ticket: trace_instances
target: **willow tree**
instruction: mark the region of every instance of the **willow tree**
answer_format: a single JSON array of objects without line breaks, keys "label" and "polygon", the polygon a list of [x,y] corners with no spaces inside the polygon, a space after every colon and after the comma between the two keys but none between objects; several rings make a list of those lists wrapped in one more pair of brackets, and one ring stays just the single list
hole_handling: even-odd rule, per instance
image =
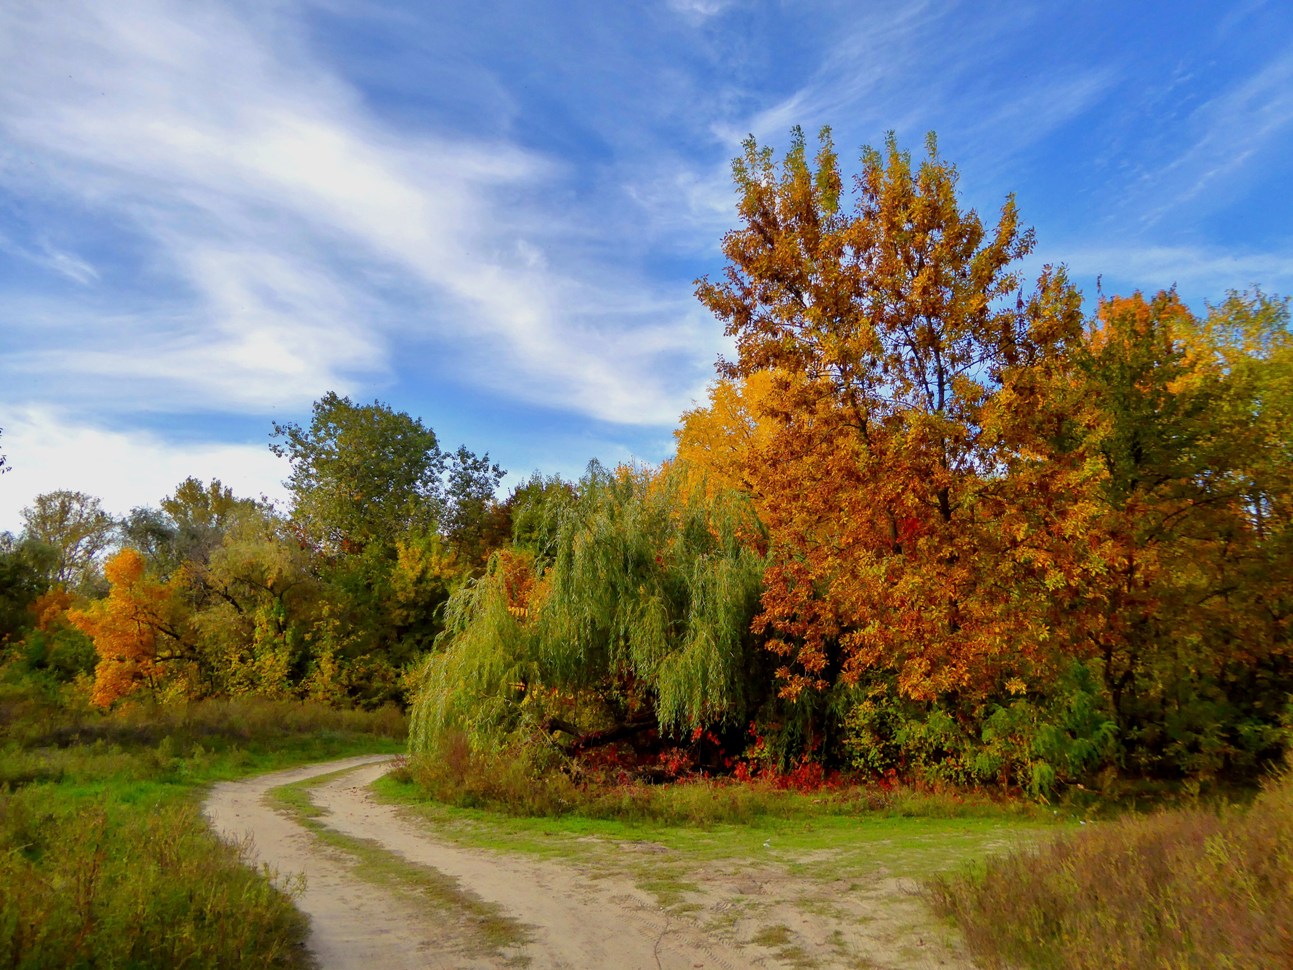
[{"label": "willow tree", "polygon": [[783,162],[751,138],[734,164],[741,224],[722,241],[727,264],[721,280],[698,280],[698,295],[735,340],[737,356],[720,367],[728,379],[771,386],[758,395],[759,432],[739,469],[770,532],[773,553],[756,628],[780,657],[780,690],[787,699],[889,677],[899,695],[922,704],[1008,696],[1032,690],[1066,664],[1068,609],[1101,565],[1096,552],[1075,541],[1090,514],[1090,482],[1101,468],[1075,448],[1075,386],[1069,357],[1084,333],[1079,296],[1060,269],[1045,268],[1030,288],[1016,266],[1035,244],[1008,197],[994,226],[959,204],[956,169],[939,156],[933,137],[919,166],[890,137],[882,150],[867,149],[849,191],[827,129],[813,161],[798,129]]},{"label": "willow tree", "polygon": [[594,465],[578,487],[578,499],[562,505],[549,555],[515,547],[495,553],[484,575],[452,597],[444,648],[427,661],[413,709],[412,750],[429,751],[447,731],[465,730],[478,745],[503,743],[504,737],[545,733],[570,751],[644,731],[675,732],[742,722],[766,692],[767,681],[749,626],[757,608],[764,561],[757,547],[761,529],[744,498],[731,492],[712,496],[686,484],[687,476],[672,467],[655,474],[623,468],[610,472]]}]

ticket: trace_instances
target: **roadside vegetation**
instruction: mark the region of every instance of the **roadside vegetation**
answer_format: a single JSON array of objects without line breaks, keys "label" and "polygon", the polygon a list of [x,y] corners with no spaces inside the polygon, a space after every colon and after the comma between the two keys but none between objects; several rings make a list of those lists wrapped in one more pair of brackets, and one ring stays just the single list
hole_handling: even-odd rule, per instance
[{"label": "roadside vegetation", "polygon": [[405,723],[397,711],[335,711],[316,704],[248,698],[159,707],[146,703],[104,713],[11,676],[0,682],[0,965],[17,968],[134,967],[304,967],[305,920],[291,902],[296,888],[250,866],[249,845],[229,845],[215,838],[201,814],[199,800],[208,783],[309,761],[401,747]]},{"label": "roadside vegetation", "polygon": [[1070,832],[1017,854],[991,858],[973,874],[938,877],[932,884],[932,898],[938,911],[956,918],[973,950],[991,967],[1025,967],[1045,970],[1147,970],[1154,968],[1279,968],[1293,965],[1293,773],[1286,769],[1270,780],[1249,807],[1187,807],[1123,817]]}]

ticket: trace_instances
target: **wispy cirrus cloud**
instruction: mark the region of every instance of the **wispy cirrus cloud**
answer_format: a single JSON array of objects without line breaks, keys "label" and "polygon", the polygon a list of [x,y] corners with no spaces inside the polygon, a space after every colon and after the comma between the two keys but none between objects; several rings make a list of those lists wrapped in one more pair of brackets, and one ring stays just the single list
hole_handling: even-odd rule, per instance
[{"label": "wispy cirrus cloud", "polygon": [[1228,201],[1244,181],[1243,170],[1251,168],[1278,138],[1293,129],[1293,44],[1248,77],[1238,79],[1190,112],[1184,127],[1188,140],[1169,154],[1165,163],[1145,166],[1129,191],[1147,202],[1141,222],[1148,228],[1173,211],[1186,210],[1193,213]]},{"label": "wispy cirrus cloud", "polygon": [[1256,252],[1207,246],[1141,244],[1132,242],[1097,245],[1074,245],[1064,250],[1065,260],[1072,272],[1091,278],[1103,276],[1105,293],[1125,292],[1127,287],[1151,290],[1176,286],[1186,299],[1199,306],[1206,300],[1217,301],[1229,290],[1260,286],[1269,292],[1287,294],[1293,291],[1293,251]]},{"label": "wispy cirrus cloud", "polygon": [[[360,97],[298,43],[292,5],[256,8],[197,1],[183,4],[145,1],[127,6],[86,1],[73,8],[21,2],[0,15],[4,60],[0,128],[40,173],[25,176],[24,190],[80,196],[82,204],[129,224],[156,278],[168,282],[171,307],[159,318],[143,314],[118,322],[119,331],[68,354],[22,356],[26,368],[61,367],[88,377],[128,376],[160,396],[188,374],[189,398],[176,406],[260,407],[272,399],[299,406],[329,387],[345,387],[390,365],[393,340],[410,331],[434,343],[485,386],[550,406],[626,423],[657,422],[676,416],[681,387],[661,359],[691,352],[698,335],[686,313],[654,315],[646,332],[631,318],[609,321],[592,316],[607,287],[650,290],[640,279],[561,264],[560,219],[548,233],[540,198],[560,168],[543,156],[505,142],[477,140],[450,132],[395,130],[366,114]],[[390,291],[436,309],[415,317],[389,309]]]}]

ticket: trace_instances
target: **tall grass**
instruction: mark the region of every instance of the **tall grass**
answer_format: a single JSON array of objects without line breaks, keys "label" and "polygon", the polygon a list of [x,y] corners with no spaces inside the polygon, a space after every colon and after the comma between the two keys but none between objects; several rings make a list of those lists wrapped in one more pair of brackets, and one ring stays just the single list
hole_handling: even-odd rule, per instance
[{"label": "tall grass", "polygon": [[195,805],[173,803],[148,812],[126,812],[102,799],[93,804],[50,812],[48,791],[29,789],[0,796],[0,965],[18,968],[133,967],[291,967],[301,965],[305,920],[286,894],[248,866],[248,847],[227,845],[212,838]]},{"label": "tall grass", "polygon": [[264,873],[247,868],[249,846],[224,844],[209,831],[197,807],[201,791],[210,781],[343,754],[397,748],[407,726],[399,711],[339,711],[319,704],[251,698],[162,706],[137,706],[108,714],[63,704],[46,692],[6,683],[0,691],[0,968],[128,967],[135,968],[295,967],[308,965],[303,943],[306,923],[291,903],[292,886],[281,890]]},{"label": "tall grass", "polygon": [[1267,783],[1250,807],[1213,810],[1182,808],[1096,824],[1044,846],[990,861],[980,874],[939,878],[931,887],[936,908],[958,920],[972,948],[992,967],[1018,966],[1080,970],[1136,970],[1154,968],[1293,968],[1293,771],[1287,770]]}]

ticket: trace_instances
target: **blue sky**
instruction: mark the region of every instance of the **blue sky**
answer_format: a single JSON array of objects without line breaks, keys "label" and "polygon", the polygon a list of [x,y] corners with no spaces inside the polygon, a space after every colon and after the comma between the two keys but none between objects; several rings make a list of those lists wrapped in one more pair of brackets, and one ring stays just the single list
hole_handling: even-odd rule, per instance
[{"label": "blue sky", "polygon": [[677,416],[702,396],[726,340],[692,295],[694,278],[721,269],[719,242],[736,217],[728,167],[746,133],[782,148],[792,125],[831,126],[847,164],[891,129],[917,155],[929,129],[960,171],[963,198],[990,219],[1010,191],[1039,236],[1033,267],[1063,261],[1090,301],[1101,273],[1105,293],[1176,286],[1194,306],[1255,283],[1279,295],[1293,292],[1293,4],[1272,2],[746,3],[715,0],[446,4],[336,0],[6,0],[0,12],[0,444],[13,470],[0,478],[0,529],[18,527],[20,509],[41,491],[73,487],[100,497],[113,513],[156,502],[186,476],[218,477],[241,494],[280,497],[287,467],[266,448],[272,421],[307,421],[311,402],[330,390],[419,415],[448,446],[487,451],[519,480],[535,469],[576,477],[589,459],[658,461],[670,453]]}]

